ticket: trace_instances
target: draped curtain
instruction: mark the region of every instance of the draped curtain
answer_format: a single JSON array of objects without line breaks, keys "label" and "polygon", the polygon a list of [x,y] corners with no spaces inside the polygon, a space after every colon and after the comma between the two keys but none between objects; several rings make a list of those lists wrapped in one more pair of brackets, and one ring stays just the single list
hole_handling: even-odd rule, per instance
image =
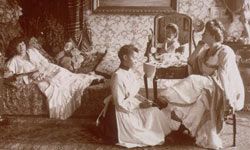
[{"label": "draped curtain", "polygon": [[86,52],[91,50],[91,35],[90,28],[87,21],[88,13],[90,9],[90,4],[91,4],[90,0],[69,0],[67,1],[68,15],[68,19],[67,26],[68,36],[74,40],[78,46],[79,49]]}]

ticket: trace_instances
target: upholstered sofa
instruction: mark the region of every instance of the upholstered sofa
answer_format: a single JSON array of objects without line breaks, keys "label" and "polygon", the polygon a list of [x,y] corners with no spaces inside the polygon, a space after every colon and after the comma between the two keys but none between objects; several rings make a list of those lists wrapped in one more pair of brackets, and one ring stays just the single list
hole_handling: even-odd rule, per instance
[{"label": "upholstered sofa", "polygon": [[[48,105],[46,97],[40,91],[36,84],[29,84],[27,85],[14,82],[9,82],[1,77],[1,84],[0,107],[0,114],[3,115],[44,115],[48,116],[49,112],[48,109]],[[109,83],[105,82],[106,83],[101,83],[92,85],[85,90],[82,97],[82,103],[80,107],[72,116],[97,116],[103,107],[103,99],[110,94]]]},{"label": "upholstered sofa", "polygon": [[[48,107],[48,103],[46,97],[41,92],[36,84],[25,84],[21,82],[15,81],[11,81],[3,78],[4,68],[4,64],[5,62],[3,57],[1,57],[0,76],[0,115],[49,115]],[[80,107],[72,116],[97,116],[103,107],[103,102],[104,98],[110,94],[109,81],[110,80],[106,80],[101,83],[97,83],[93,84],[86,89],[85,90],[82,97],[82,103]],[[102,56],[101,54],[97,54],[89,60],[91,65],[87,65],[83,66],[80,73],[86,73],[92,70],[98,63]]]}]

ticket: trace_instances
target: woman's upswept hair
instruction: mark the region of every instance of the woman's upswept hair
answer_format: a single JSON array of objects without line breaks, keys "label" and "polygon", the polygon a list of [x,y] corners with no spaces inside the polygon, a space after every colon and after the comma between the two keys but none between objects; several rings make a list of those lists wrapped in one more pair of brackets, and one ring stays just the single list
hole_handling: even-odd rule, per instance
[{"label": "woman's upswept hair", "polygon": [[13,56],[17,55],[17,48],[18,44],[22,42],[26,42],[26,38],[22,37],[16,37],[10,41],[8,46],[5,52],[6,58],[7,58],[6,62],[7,61],[13,57]]},{"label": "woman's upswept hair", "polygon": [[172,23],[170,23],[166,25],[165,29],[167,30],[168,29],[172,29],[170,30],[174,31],[175,34],[176,32],[176,37],[174,38],[178,38],[179,34],[179,28],[176,24]]},{"label": "woman's upswept hair", "polygon": [[205,30],[207,30],[210,34],[214,35],[217,42],[223,42],[224,40],[225,33],[225,29],[222,23],[219,21],[215,19],[208,21],[205,26]]}]

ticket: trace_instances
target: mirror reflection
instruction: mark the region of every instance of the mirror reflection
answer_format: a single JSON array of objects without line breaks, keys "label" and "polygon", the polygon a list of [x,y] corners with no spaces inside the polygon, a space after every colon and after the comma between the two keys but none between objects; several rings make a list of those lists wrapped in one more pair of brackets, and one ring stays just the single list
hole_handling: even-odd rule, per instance
[{"label": "mirror reflection", "polygon": [[[187,63],[187,59],[191,52],[191,45],[192,23],[192,19],[188,16],[183,14],[177,13],[168,13],[170,14],[158,15],[156,16],[154,22],[154,31],[152,41],[148,43],[147,53],[150,51],[149,53],[151,53],[152,57],[147,60],[156,65],[156,66],[164,68],[170,66],[181,66],[186,64]],[[153,48],[149,49],[150,45]],[[148,54],[144,55],[148,56]]]}]

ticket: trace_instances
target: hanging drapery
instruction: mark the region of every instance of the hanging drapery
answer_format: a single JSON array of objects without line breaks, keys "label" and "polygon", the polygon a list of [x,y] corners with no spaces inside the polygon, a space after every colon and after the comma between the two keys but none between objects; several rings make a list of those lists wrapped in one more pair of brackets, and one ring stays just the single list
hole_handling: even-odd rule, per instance
[{"label": "hanging drapery", "polygon": [[90,8],[90,0],[68,0],[67,4],[68,6],[68,18],[67,29],[69,37],[76,41],[77,44],[79,49],[86,52],[91,50],[91,41],[90,28],[87,22],[87,13]]}]

